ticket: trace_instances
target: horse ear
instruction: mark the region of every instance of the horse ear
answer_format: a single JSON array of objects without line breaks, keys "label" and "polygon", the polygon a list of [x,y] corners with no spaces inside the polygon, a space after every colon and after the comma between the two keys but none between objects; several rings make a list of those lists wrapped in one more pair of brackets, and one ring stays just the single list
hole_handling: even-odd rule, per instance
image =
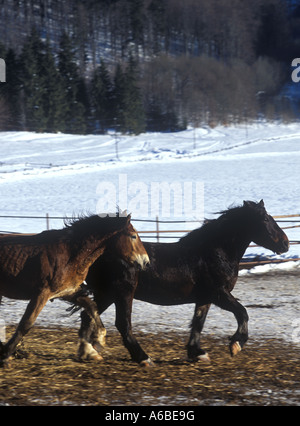
[{"label": "horse ear", "polygon": [[127,217],[127,223],[128,225],[131,219],[131,214],[128,214]]},{"label": "horse ear", "polygon": [[264,207],[264,202],[262,198],[259,203],[260,208],[261,207]]},{"label": "horse ear", "polygon": [[244,207],[249,207],[250,206],[250,202],[249,201],[245,201],[244,199],[243,204]]}]

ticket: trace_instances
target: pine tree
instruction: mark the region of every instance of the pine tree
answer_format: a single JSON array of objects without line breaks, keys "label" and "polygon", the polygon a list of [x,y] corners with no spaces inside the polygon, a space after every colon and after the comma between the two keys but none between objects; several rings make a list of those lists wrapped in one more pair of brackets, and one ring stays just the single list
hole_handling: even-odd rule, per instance
[{"label": "pine tree", "polygon": [[42,72],[44,76],[46,84],[43,99],[43,108],[46,118],[47,124],[45,129],[49,132],[55,132],[59,131],[63,132],[66,130],[65,123],[65,112],[67,105],[63,87],[62,77],[60,75],[56,66],[54,57],[50,48],[48,40],[45,45],[45,51],[42,64]]},{"label": "pine tree", "polygon": [[151,15],[152,33],[152,49],[155,54],[157,54],[162,50],[163,44],[164,35],[166,34],[166,0],[152,0],[148,8]]},{"label": "pine tree", "polygon": [[67,105],[66,104],[65,115],[66,131],[70,133],[86,133],[86,111],[84,105],[79,100],[79,89],[81,82],[79,76],[78,68],[74,58],[73,46],[69,37],[66,33],[63,33],[60,44],[59,56],[59,70],[62,80],[63,90]]},{"label": "pine tree", "polygon": [[23,95],[23,108],[25,123],[25,129],[33,131],[44,131],[47,126],[43,104],[43,99],[45,95],[45,77],[42,71],[43,55],[43,45],[37,32],[34,28],[24,45],[21,56],[21,66],[22,70],[21,77],[21,84]]},{"label": "pine tree", "polygon": [[[9,115],[7,109],[7,104],[6,87],[7,89],[6,83],[0,79],[0,130],[5,130],[9,120]],[[0,55],[1,61],[6,59],[5,58],[6,54],[4,45],[0,42]],[[2,74],[0,69],[0,77],[2,77]],[[2,66],[2,62],[0,65],[1,66]]]},{"label": "pine tree", "polygon": [[54,132],[61,131],[66,131],[66,119],[67,101],[63,84],[63,80],[57,68],[53,54],[48,41],[42,42],[36,30],[34,29],[23,49],[21,57],[21,67],[22,71],[21,78],[21,82],[23,105],[23,112],[25,120],[25,128],[29,130]]},{"label": "pine tree", "polygon": [[20,96],[21,80],[20,65],[15,53],[12,49],[9,49],[5,56],[6,68],[6,83],[0,86],[3,90],[2,94],[6,102],[7,108],[8,119],[7,124],[7,129],[12,130],[19,130],[22,128],[21,117],[21,107]]},{"label": "pine tree", "polygon": [[138,69],[137,64],[132,55],[129,60],[129,64],[126,73],[125,83],[124,98],[124,108],[123,112],[124,126],[127,132],[135,134],[141,133],[145,131],[145,119],[144,108],[142,100],[142,96],[140,90],[138,86]]},{"label": "pine tree", "polygon": [[138,81],[137,64],[131,55],[126,72],[123,71],[120,65],[117,66],[114,83],[114,103],[115,121],[117,128],[123,133],[139,134],[145,131],[145,116],[141,93],[137,83]]},{"label": "pine tree", "polygon": [[125,132],[125,125],[124,121],[123,112],[125,107],[124,103],[125,97],[125,75],[119,62],[116,68],[114,79],[114,84],[112,100],[113,116],[114,126],[117,131]]},{"label": "pine tree", "polygon": [[79,133],[86,133],[91,132],[94,130],[94,126],[92,126],[91,119],[92,121],[91,112],[91,106],[89,94],[85,80],[83,77],[80,77],[77,87],[78,89],[77,94],[77,98],[78,104],[79,104],[82,111],[81,115],[78,120],[78,124],[79,128]]},{"label": "pine tree", "polygon": [[135,44],[136,42],[136,47],[143,44],[144,20],[144,16],[143,12],[144,6],[144,1],[142,0],[128,0],[129,6],[130,21],[131,33],[132,39]]},{"label": "pine tree", "polygon": [[99,127],[100,131],[104,133],[113,123],[112,110],[112,104],[113,100],[112,95],[112,84],[109,73],[105,64],[103,60],[101,60],[100,66],[96,69],[92,80],[91,89],[91,102],[93,110],[93,117],[97,124],[97,127]]}]

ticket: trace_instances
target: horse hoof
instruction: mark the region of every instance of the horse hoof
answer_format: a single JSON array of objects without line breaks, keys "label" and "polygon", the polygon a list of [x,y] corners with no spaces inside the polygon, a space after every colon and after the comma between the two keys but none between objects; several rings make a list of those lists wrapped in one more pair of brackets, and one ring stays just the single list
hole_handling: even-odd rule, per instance
[{"label": "horse hoof", "polygon": [[198,362],[209,363],[211,362],[210,358],[208,354],[209,353],[204,353],[206,354],[199,355],[197,356],[197,360]]},{"label": "horse hoof", "polygon": [[211,360],[208,354],[208,353],[205,352],[204,354],[198,355],[193,358],[188,358],[187,361],[190,362],[199,362],[207,364],[210,364],[211,362]]},{"label": "horse hoof", "polygon": [[88,354],[79,356],[78,355],[79,361],[83,362],[92,361],[100,362],[104,360],[104,358],[98,353],[90,353]]},{"label": "horse hoof", "polygon": [[86,359],[87,360],[100,362],[104,360],[104,358],[98,353],[96,354],[89,354]]},{"label": "horse hoof", "polygon": [[154,364],[152,360],[150,359],[152,358],[148,358],[148,359],[141,361],[139,365],[144,368],[154,367]]},{"label": "horse hoof", "polygon": [[234,342],[234,343],[230,345],[230,349],[231,355],[232,357],[238,354],[242,349],[238,341]]},{"label": "horse hoof", "polygon": [[103,357],[94,349],[92,345],[84,340],[83,339],[79,346],[78,351],[78,357],[80,361],[98,361],[98,362],[103,360]]}]

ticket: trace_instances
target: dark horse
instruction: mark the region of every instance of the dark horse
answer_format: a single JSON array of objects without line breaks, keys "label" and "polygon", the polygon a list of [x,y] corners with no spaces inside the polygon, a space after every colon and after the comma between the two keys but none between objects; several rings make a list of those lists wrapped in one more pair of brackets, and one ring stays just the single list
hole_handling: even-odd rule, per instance
[{"label": "dark horse", "polygon": [[[119,216],[102,218],[96,215],[68,222],[64,229],[45,231],[39,234],[0,235],[0,299],[4,296],[9,298],[16,299],[30,300],[23,316],[13,336],[5,345],[0,342],[0,358],[3,365],[8,363],[9,357],[15,352],[17,345],[33,325],[38,315],[48,301],[57,298],[68,298],[74,296],[85,279],[89,268],[96,259],[103,254],[104,250],[109,246],[111,251],[118,257],[131,264],[137,262],[143,267],[149,260],[144,247],[130,221],[130,216],[124,217]],[[82,306],[89,308],[83,302]]]},{"label": "dark horse", "polygon": [[[209,357],[201,347],[200,336],[209,308],[212,303],[223,309],[233,313],[238,323],[237,330],[230,340],[230,351],[232,356],[236,355],[244,345],[248,338],[248,317],[246,309],[230,294],[237,282],[240,260],[251,241],[279,254],[289,250],[289,242],[287,236],[266,211],[262,199],[259,203],[244,201],[243,205],[222,212],[219,218],[206,221],[202,227],[191,232],[175,243],[155,243],[145,242],[144,244],[150,259],[150,267],[138,273],[123,260],[104,256],[96,261],[90,269],[86,279],[88,286],[92,291],[100,314],[112,303],[116,303],[116,325],[122,334],[125,343],[134,361],[144,364],[148,357],[131,333],[131,311],[133,298],[159,305],[173,305],[195,303],[195,310],[191,325],[191,334],[187,345],[188,359],[193,360],[203,359],[209,362]],[[83,310],[80,334],[81,339],[93,340],[93,330],[97,328],[93,320]]]}]

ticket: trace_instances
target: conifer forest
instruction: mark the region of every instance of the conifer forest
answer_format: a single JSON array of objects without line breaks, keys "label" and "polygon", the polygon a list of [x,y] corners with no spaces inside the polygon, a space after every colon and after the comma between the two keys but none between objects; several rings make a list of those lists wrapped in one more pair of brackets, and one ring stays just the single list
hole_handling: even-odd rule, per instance
[{"label": "conifer forest", "polygon": [[0,84],[0,130],[24,130],[41,132],[90,133],[105,133],[111,129],[124,133],[137,134],[146,131],[175,131],[192,126],[242,123],[262,118],[269,120],[292,120],[298,117],[299,111],[282,90],[291,80],[291,61],[300,55],[300,2],[289,0],[69,0],[0,0],[0,56],[6,63],[6,84]]}]

